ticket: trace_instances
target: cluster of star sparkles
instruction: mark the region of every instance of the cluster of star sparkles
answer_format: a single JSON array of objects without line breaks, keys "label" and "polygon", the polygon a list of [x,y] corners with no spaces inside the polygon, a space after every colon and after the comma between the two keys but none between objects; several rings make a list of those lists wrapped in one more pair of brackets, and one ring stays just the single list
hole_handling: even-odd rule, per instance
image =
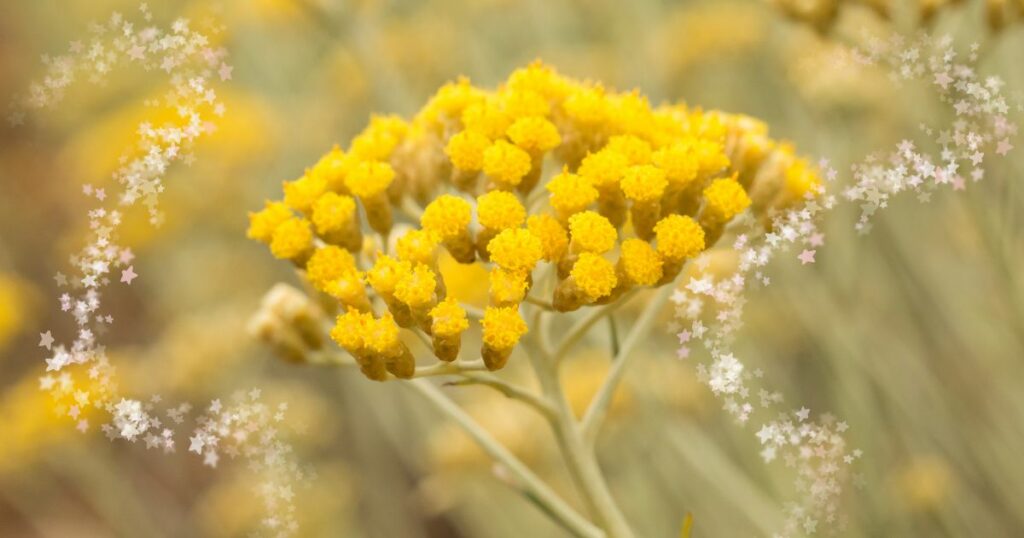
[{"label": "cluster of star sparkles", "polygon": [[[862,213],[856,225],[858,232],[867,233],[870,229],[870,219],[878,209],[885,208],[892,197],[903,192],[915,192],[920,202],[928,202],[933,192],[942,188],[964,190],[969,182],[979,182],[984,176],[983,164],[987,155],[1005,156],[1013,147],[1010,140],[1017,134],[1018,126],[1007,119],[1012,105],[1002,93],[1004,82],[997,76],[981,78],[975,69],[979,47],[975,43],[965,57],[961,57],[954,48],[950,36],[934,39],[925,34],[911,39],[896,35],[888,40],[873,39],[864,51],[858,51],[851,56],[854,62],[870,64],[886,64],[891,66],[890,77],[896,83],[918,80],[930,85],[939,99],[949,107],[956,119],[948,126],[940,128],[922,124],[920,129],[928,139],[926,143],[939,149],[937,156],[930,155],[911,140],[903,140],[890,152],[870,155],[852,168],[853,183],[841,193],[847,200],[859,204]],[[1018,111],[1024,110],[1019,102],[1015,106]]]},{"label": "cluster of star sparkles", "polygon": [[215,467],[222,456],[241,457],[265,479],[259,493],[270,510],[262,525],[269,535],[291,535],[296,529],[290,484],[305,477],[293,461],[290,448],[282,439],[277,428],[284,419],[285,406],[273,408],[262,402],[258,390],[232,398],[228,406],[215,399],[202,413],[194,413],[191,403],[170,405],[156,395],[144,401],[120,395],[114,370],[98,337],[115,321],[101,302],[102,289],[114,279],[129,286],[137,278],[131,249],[116,244],[123,209],[140,204],[146,207],[153,226],[163,221],[157,204],[167,170],[178,161],[191,165],[193,144],[215,129],[210,118],[226,112],[211,83],[231,78],[231,68],[226,62],[226,51],[212,46],[206,33],[193,29],[189,21],[178,18],[167,30],[154,25],[148,6],[142,4],[140,27],[117,12],[105,22],[91,24],[89,40],[72,42],[66,54],[43,58],[47,74],[12,105],[8,118],[13,126],[25,121],[25,111],[55,106],[79,77],[99,84],[114,67],[132,65],[166,74],[171,86],[162,98],[146,102],[150,107],[174,111],[174,119],[160,124],[144,122],[138,126],[136,141],[123,155],[113,177],[117,194],[87,184],[82,190],[93,205],[88,214],[87,244],[70,258],[70,274],[56,273],[55,282],[63,291],[58,300],[61,310],[72,316],[77,330],[69,343],[59,343],[51,330],[41,333],[39,345],[50,352],[39,387],[52,395],[58,415],[70,417],[82,433],[90,430],[90,417],[109,416],[99,427],[108,438],[143,444],[146,448],[174,453],[180,439],[188,438],[189,450],[202,456],[204,464]]},{"label": "cluster of star sparkles", "polygon": [[767,227],[749,217],[735,224],[736,238],[732,247],[740,260],[734,273],[716,278],[706,269],[710,261],[706,254],[695,261],[698,273],[673,295],[678,320],[672,328],[679,338],[678,358],[688,358],[694,345],[706,349],[711,361],[697,365],[698,376],[723,401],[725,409],[741,423],[752,422],[752,417],[762,417],[757,434],[766,463],[778,459],[795,470],[798,501],[787,505],[785,524],[778,537],[815,533],[820,525],[841,529],[845,524],[837,505],[852,464],[862,455],[860,449],[849,449],[843,437],[849,425],[825,413],[813,420],[808,408],[785,409],[782,394],[761,389],[754,392],[749,385],[763,374],[760,370],[749,371],[732,351],[732,342],[741,325],[747,287],[769,285],[764,269],[777,254],[798,251],[795,257],[803,264],[814,263],[817,249],[825,243],[816,222],[841,199],[858,205],[861,213],[855,227],[861,234],[870,230],[870,218],[900,192],[914,192],[922,203],[928,201],[933,191],[943,187],[962,190],[968,181],[980,181],[984,175],[982,164],[987,153],[1007,154],[1018,128],[1006,118],[1011,107],[1001,93],[1002,81],[995,76],[980,80],[972,65],[977,59],[976,45],[961,64],[949,37],[934,39],[924,35],[911,40],[897,36],[887,41],[874,40],[866,50],[853,53],[841,68],[864,64],[888,66],[893,81],[923,80],[932,85],[940,101],[947,104],[955,118],[949,128],[920,127],[938,149],[937,158],[918,149],[914,142],[905,139],[889,154],[875,154],[852,166],[852,180],[838,198],[828,190],[838,174],[825,159],[819,164],[828,182],[800,206],[774,217]]}]

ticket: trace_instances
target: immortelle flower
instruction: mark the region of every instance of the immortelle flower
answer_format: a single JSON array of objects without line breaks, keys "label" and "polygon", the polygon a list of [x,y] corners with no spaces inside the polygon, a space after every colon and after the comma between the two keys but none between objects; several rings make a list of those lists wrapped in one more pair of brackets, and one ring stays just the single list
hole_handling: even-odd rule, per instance
[{"label": "immortelle flower", "polygon": [[[377,115],[345,150],[335,145],[298,179],[284,183],[282,201],[271,201],[250,216],[249,238],[266,243],[275,257],[292,261],[338,315],[332,337],[372,380],[414,376],[417,367],[406,341],[417,335],[441,361],[452,362],[468,352],[462,341],[480,341],[479,357],[488,369],[502,369],[529,330],[525,304],[554,315],[613,302],[634,290],[673,283],[686,263],[714,244],[738,215],[748,211],[765,223],[773,213],[816,193],[819,180],[813,166],[795,156],[790,146],[769,139],[764,124],[744,116],[688,108],[680,103],[652,106],[640,92],[616,92],[591,82],[572,80],[538,63],[516,71],[496,91],[475,87],[466,78],[445,85],[410,119]],[[447,259],[485,267],[489,292],[486,305],[461,304],[448,290],[466,286],[443,271]]]}]

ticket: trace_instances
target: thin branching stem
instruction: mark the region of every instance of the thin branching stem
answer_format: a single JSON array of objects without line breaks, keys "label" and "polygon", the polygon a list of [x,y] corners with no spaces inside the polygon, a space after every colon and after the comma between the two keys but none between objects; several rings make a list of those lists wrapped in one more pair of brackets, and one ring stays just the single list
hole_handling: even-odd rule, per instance
[{"label": "thin branching stem", "polygon": [[569,471],[590,513],[609,538],[631,538],[633,534],[612,496],[592,450],[586,443],[580,431],[579,424],[573,414],[563,389],[558,371],[557,357],[553,357],[530,353],[530,357],[545,397],[555,405],[554,419],[551,423],[558,444]]},{"label": "thin branching stem", "polygon": [[472,437],[485,452],[506,468],[518,481],[518,485],[524,493],[549,510],[559,523],[576,536],[586,538],[601,538],[606,535],[571,507],[525,465],[487,432],[435,385],[426,380],[418,379],[407,382],[409,386],[431,403]]},{"label": "thin branching stem", "polygon": [[554,351],[554,356],[557,360],[565,356],[568,351],[581,339],[584,337],[593,325],[600,321],[606,315],[615,309],[624,304],[638,291],[634,289],[627,292],[620,298],[610,303],[592,308],[570,328],[566,335]]},{"label": "thin branching stem", "polygon": [[674,289],[674,286],[664,286],[650,302],[622,342],[621,346],[613,361],[610,372],[589,406],[581,422],[581,428],[588,445],[592,446],[596,437],[597,432],[606,416],[615,392],[624,375],[635,347],[646,335],[657,316]]},{"label": "thin branching stem", "polygon": [[527,404],[549,421],[554,419],[555,409],[549,401],[523,387],[506,382],[491,374],[471,372],[465,372],[461,374],[461,379],[447,384],[456,386],[471,385],[481,385],[493,388],[508,397]]}]

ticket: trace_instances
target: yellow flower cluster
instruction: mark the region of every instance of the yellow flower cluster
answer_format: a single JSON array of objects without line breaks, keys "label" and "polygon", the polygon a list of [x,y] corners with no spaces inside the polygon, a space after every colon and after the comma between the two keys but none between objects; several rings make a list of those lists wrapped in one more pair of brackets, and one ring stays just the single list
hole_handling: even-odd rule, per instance
[{"label": "yellow flower cluster", "polygon": [[[436,357],[451,362],[460,354],[462,336],[471,326],[467,309],[450,296],[437,259],[445,253],[461,264],[482,264],[489,269],[490,302],[479,320],[482,359],[491,370],[502,367],[528,328],[519,310],[527,299],[563,312],[615,300],[631,288],[663,285],[676,279],[686,262],[714,243],[731,220],[748,209],[764,219],[770,212],[816,192],[820,182],[812,166],[794,155],[789,145],[769,139],[764,125],[750,118],[671,104],[653,106],[637,91],[615,92],[595,83],[569,79],[538,62],[515,72],[493,92],[472,86],[465,78],[443,86],[411,120],[376,116],[345,150],[334,147],[299,179],[284,184],[284,199],[250,215],[249,237],[268,244],[274,256],[296,263],[314,288],[338,299],[342,311],[332,337],[356,358],[368,377],[411,376],[416,364],[401,337],[403,329],[429,334]],[[553,286],[533,286],[535,274],[554,279]],[[537,272],[543,264],[552,264],[550,274]],[[550,297],[536,296],[543,287]]]}]

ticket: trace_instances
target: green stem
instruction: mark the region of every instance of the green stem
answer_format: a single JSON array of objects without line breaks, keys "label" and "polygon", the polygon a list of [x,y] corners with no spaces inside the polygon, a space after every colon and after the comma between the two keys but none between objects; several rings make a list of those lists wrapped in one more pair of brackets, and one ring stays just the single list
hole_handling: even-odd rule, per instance
[{"label": "green stem", "polygon": [[581,422],[581,427],[583,434],[589,445],[593,445],[597,432],[606,416],[615,392],[624,375],[634,348],[644,337],[674,289],[674,286],[668,285],[663,287],[648,305],[631,329],[614,359],[610,372],[589,406]]},{"label": "green stem", "polygon": [[601,538],[606,535],[574,510],[524,464],[482,428],[458,406],[429,381],[419,379],[407,382],[410,386],[452,420],[474,439],[485,452],[503,465],[519,480],[524,491],[528,496],[547,509],[563,525],[576,536],[587,538]]},{"label": "green stem", "polygon": [[570,473],[586,505],[600,527],[604,529],[609,538],[630,538],[634,535],[612,496],[598,464],[592,448],[585,442],[560,382],[557,361],[552,357],[545,356],[541,357],[531,354],[530,357],[546,398],[555,404],[555,420],[551,422],[557,441]]},{"label": "green stem", "polygon": [[632,296],[636,294],[637,288],[627,292],[620,298],[607,304],[592,308],[570,328],[568,332],[556,349],[553,355],[557,360],[565,356],[569,349],[585,336],[591,327],[602,319],[607,314],[626,303]]},{"label": "green stem", "polygon": [[554,419],[554,407],[545,399],[531,392],[524,388],[504,381],[493,375],[485,373],[461,373],[462,380],[446,383],[450,385],[460,386],[477,384],[490,387],[500,392],[509,398],[521,401],[534,409],[549,421]]}]

